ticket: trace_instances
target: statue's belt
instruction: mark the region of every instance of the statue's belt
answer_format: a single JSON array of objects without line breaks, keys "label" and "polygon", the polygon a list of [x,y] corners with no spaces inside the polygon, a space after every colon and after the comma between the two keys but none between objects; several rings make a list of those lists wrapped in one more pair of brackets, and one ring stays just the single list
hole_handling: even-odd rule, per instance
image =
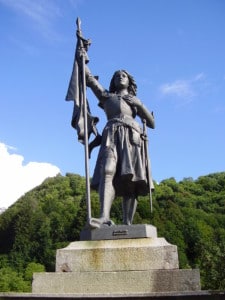
[{"label": "statue's belt", "polygon": [[122,115],[118,117],[116,117],[114,118],[109,120],[106,125],[105,128],[106,129],[113,127],[115,128],[122,125],[124,126],[128,126],[132,128],[138,132],[138,133],[142,134],[142,129],[138,123],[131,117],[125,116],[126,115]]},{"label": "statue's belt", "polygon": [[[105,130],[108,132],[106,142],[106,146],[112,146],[115,142],[115,134],[118,128],[122,126],[130,128],[136,132],[136,136],[142,137],[142,130],[138,123],[132,118],[126,116],[122,116],[124,117],[114,118],[109,120],[106,125],[104,130]],[[137,139],[139,140],[138,144],[140,144],[140,138]],[[134,131],[133,134],[131,135],[134,135]]]}]

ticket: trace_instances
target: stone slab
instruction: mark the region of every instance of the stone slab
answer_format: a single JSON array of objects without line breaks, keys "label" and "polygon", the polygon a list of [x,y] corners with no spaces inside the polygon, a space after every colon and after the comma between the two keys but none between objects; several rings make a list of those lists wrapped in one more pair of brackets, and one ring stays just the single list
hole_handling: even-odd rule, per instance
[{"label": "stone slab", "polygon": [[137,295],[141,293],[161,292],[192,291],[196,291],[200,290],[200,279],[199,270],[178,270],[156,270],[134,271],[104,272],[78,272],[64,273],[60,272],[52,273],[34,273],[33,277],[32,292],[35,293],[71,293],[79,295],[83,294],[94,295],[92,294],[99,295],[103,294],[108,295],[128,294]]},{"label": "stone slab", "polygon": [[174,292],[176,291],[170,292],[165,292],[143,293],[135,294],[135,296],[132,294],[125,294],[127,295],[119,294],[115,295],[113,294],[107,295],[109,294],[104,294],[98,295],[94,294],[90,295],[86,294],[77,294],[73,293],[73,294],[68,293],[64,294],[58,293],[24,293],[6,292],[0,293],[0,300],[32,300],[30,299],[37,300],[61,300],[65,299],[70,300],[79,300],[77,299],[86,300],[92,300],[90,299],[97,300],[95,299],[107,300],[110,298],[126,300],[130,299],[134,300],[141,300],[145,299],[156,300],[225,300],[225,291],[218,291],[216,290],[212,291],[204,290],[202,291],[194,291]]},{"label": "stone slab", "polygon": [[140,239],[127,239],[113,240],[91,241],[80,241],[71,243],[65,248],[57,250],[56,257],[56,272],[87,272],[96,271],[100,272],[119,271],[159,269],[178,269],[179,265],[177,249],[177,246],[169,244],[164,238],[142,238]]},{"label": "stone slab", "polygon": [[88,229],[83,229],[80,234],[80,239],[81,241],[90,240],[110,240],[121,239],[142,238],[147,238],[151,237],[156,238],[157,236],[157,231],[156,227],[152,225],[142,224],[139,224],[135,225],[112,225],[114,226],[103,225],[99,228],[94,229],[86,228]]}]

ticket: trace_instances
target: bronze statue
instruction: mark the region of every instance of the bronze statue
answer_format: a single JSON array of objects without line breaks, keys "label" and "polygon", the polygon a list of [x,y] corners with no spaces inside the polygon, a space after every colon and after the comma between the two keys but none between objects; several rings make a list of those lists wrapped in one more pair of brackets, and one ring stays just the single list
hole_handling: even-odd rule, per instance
[{"label": "bronze statue", "polygon": [[[103,224],[109,225],[113,225],[110,214],[112,203],[116,196],[121,196],[123,200],[123,224],[130,225],[132,223],[137,204],[137,199],[139,195],[147,195],[153,187],[148,164],[148,153],[146,153],[146,134],[143,129],[135,119],[138,115],[145,125],[151,128],[155,128],[154,116],[142,103],[136,96],[137,86],[132,76],[126,70],[119,70],[114,73],[108,90],[101,85],[96,77],[92,75],[87,65],[87,47],[83,47],[79,44],[76,51],[76,61],[82,71],[83,79],[86,85],[90,88],[98,99],[99,105],[104,111],[108,120],[102,134],[100,148],[94,172],[91,183],[91,187],[99,192],[101,209],[100,214],[100,218],[90,218],[89,223],[90,227],[99,227]],[[79,28],[77,35],[78,39],[81,39],[81,32]],[[87,40],[82,39],[82,45]],[[98,139],[99,141],[99,134],[97,134]]]},{"label": "bronze statue", "polygon": [[135,119],[137,115],[142,119],[146,120],[147,126],[154,128],[154,117],[146,108],[136,96],[136,85],[132,76],[125,70],[116,71],[113,76],[108,91],[100,85],[100,84],[91,74],[86,66],[86,78],[87,86],[90,87],[99,101],[99,106],[104,109],[108,121],[103,131],[101,145],[91,185],[95,189],[99,192],[101,207],[100,219],[98,221],[102,224],[112,224],[110,217],[110,209],[115,196],[123,196],[123,224],[131,225],[136,209],[138,195],[146,195],[149,191],[146,172],[146,160],[144,146],[144,138],[142,129]]}]

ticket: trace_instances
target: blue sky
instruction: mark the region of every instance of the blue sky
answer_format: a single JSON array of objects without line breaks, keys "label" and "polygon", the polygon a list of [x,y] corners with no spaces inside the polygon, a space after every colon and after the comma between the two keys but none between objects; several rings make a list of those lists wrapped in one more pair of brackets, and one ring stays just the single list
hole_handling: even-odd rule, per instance
[{"label": "blue sky", "polygon": [[[93,74],[98,75],[103,86],[108,87],[112,75],[116,69],[127,69],[134,77],[138,86],[138,96],[149,109],[155,111],[156,129],[148,131],[150,142],[149,146],[153,178],[157,181],[172,177],[179,181],[186,177],[194,178],[216,172],[225,171],[225,140],[224,136],[225,120],[225,0],[112,0],[0,0],[0,80],[0,99],[1,103],[0,116],[0,177],[1,181],[0,194],[0,207],[7,206],[12,203],[22,194],[49,176],[53,176],[60,171],[63,176],[68,172],[84,175],[84,150],[82,145],[78,143],[76,133],[70,125],[73,103],[64,101],[67,90],[72,68],[76,38],[75,33],[77,16],[81,18],[83,35],[93,41],[89,50],[90,68]],[[97,105],[97,101],[93,94],[87,91],[92,113],[100,117],[99,130],[101,131],[106,121],[105,115]],[[9,195],[9,190],[15,190],[27,184],[28,178],[31,184],[15,195]],[[90,173],[92,174],[98,150],[94,150],[90,163]],[[39,175],[39,181],[35,181]]]}]

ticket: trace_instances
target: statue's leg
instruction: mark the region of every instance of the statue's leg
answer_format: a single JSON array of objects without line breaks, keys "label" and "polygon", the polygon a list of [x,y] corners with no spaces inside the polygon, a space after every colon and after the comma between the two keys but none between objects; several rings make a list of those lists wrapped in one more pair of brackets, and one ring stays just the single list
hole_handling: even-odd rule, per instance
[{"label": "statue's leg", "polygon": [[105,158],[102,162],[100,168],[99,189],[98,189],[100,201],[100,218],[91,218],[90,223],[89,225],[93,228],[98,228],[103,224],[112,225],[114,224],[112,220],[110,220],[110,213],[112,204],[115,197],[115,189],[113,185],[113,181],[116,171],[116,158],[112,149],[108,149],[106,153],[105,154]]},{"label": "statue's leg", "polygon": [[110,174],[106,174],[102,180],[99,191],[101,208],[100,217],[103,221],[103,223],[107,223],[110,222],[110,213],[112,204],[115,197],[115,191],[112,182],[113,178]]},{"label": "statue's leg", "polygon": [[134,216],[136,211],[137,204],[137,200],[135,196],[124,196],[123,199],[123,224],[127,225],[131,225],[133,221]]},{"label": "statue's leg", "polygon": [[100,216],[103,221],[104,219],[104,224],[106,221],[106,223],[110,221],[110,213],[112,204],[115,197],[115,189],[113,185],[113,180],[116,170],[116,162],[115,158],[110,155],[111,156],[106,159],[104,166],[102,166],[101,178],[100,179],[99,192],[101,208]]}]

